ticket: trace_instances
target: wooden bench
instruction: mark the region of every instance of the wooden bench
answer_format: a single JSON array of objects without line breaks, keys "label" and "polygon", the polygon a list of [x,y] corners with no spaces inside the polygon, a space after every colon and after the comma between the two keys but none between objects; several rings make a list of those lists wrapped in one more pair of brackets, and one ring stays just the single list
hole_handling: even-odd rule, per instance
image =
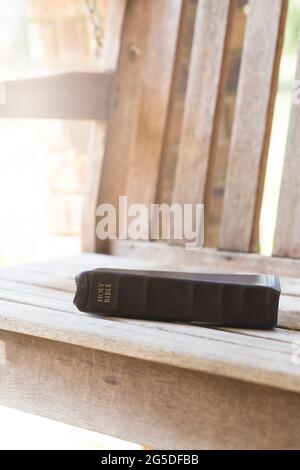
[{"label": "wooden bench", "polygon": [[[300,448],[300,236],[300,183],[299,134],[300,106],[293,105],[292,109],[275,238],[273,257],[264,257],[258,254],[258,227],[287,4],[285,0],[251,0],[246,32],[237,96],[220,233],[219,246],[192,252],[169,243],[116,240],[105,243],[99,241],[95,233],[97,205],[102,202],[117,203],[118,195],[127,194],[130,200],[149,204],[158,201],[165,175],[163,151],[172,122],[174,90],[178,84],[180,70],[178,60],[188,1],[181,0],[128,0],[119,2],[113,13],[119,15],[120,36],[117,65],[112,86],[99,73],[99,81],[104,85],[98,97],[104,110],[84,110],[85,115],[108,119],[103,156],[100,151],[101,139],[95,141],[94,150],[89,157],[83,215],[83,255],[45,263],[3,268],[0,272],[0,403],[154,448],[235,449]],[[237,272],[274,273],[281,277],[282,290],[278,328],[271,331],[235,330],[107,318],[79,313],[72,304],[75,274],[85,269],[106,266],[117,268],[150,267],[156,269],[177,269],[206,272]],[[208,206],[224,90],[235,1],[203,0],[198,2],[176,176],[173,187],[173,200],[179,202],[203,202]],[[111,94],[108,106],[103,91]],[[43,110],[35,109],[35,116],[43,114]],[[300,79],[300,55],[297,75]]]}]

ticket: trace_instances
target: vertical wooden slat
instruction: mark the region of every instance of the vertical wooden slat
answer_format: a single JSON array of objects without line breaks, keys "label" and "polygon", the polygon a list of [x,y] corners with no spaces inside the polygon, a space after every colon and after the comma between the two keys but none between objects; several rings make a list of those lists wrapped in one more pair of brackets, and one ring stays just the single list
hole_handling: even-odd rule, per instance
[{"label": "vertical wooden slat", "polygon": [[149,31],[146,40],[145,60],[142,75],[141,93],[138,114],[138,120],[134,150],[130,161],[126,194],[128,195],[130,202],[141,202],[147,204],[155,202],[161,155],[173,74],[182,7],[182,0],[174,0],[170,2],[163,0],[147,0],[150,4],[148,13],[150,17]]},{"label": "vertical wooden slat", "polygon": [[[95,215],[98,202],[99,184],[103,160],[105,136],[106,132],[106,123],[98,121],[94,123],[91,130],[90,145],[87,162],[83,197],[82,220],[82,247],[83,251],[96,251],[96,219]],[[109,4],[107,23],[107,28],[105,32],[104,43],[100,66],[101,70],[112,70],[116,68],[119,54],[122,29],[126,8],[127,0],[115,0]]]},{"label": "vertical wooden slat", "polygon": [[100,59],[100,68],[106,70],[115,70],[118,58],[120,46],[120,34],[122,30],[122,26],[126,8],[127,0],[115,0],[109,3],[106,28],[103,40],[103,50]]},{"label": "vertical wooden slat", "polygon": [[[295,90],[295,95],[293,95],[293,103],[291,112],[288,137],[280,196],[274,246],[273,254],[277,256],[285,256],[293,258],[300,258],[300,114],[299,91],[299,85],[297,90]],[[296,79],[300,81],[300,49],[299,47],[298,58],[298,62],[296,75]]]},{"label": "vertical wooden slat", "polygon": [[192,52],[181,138],[176,174],[173,196],[173,201],[177,203],[204,203],[210,162],[212,162],[216,143],[220,118],[219,109],[225,86],[226,69],[228,53],[228,48],[233,11],[233,2],[229,0],[201,0],[198,4],[197,9]]},{"label": "vertical wooden slat", "polygon": [[103,158],[106,129],[106,123],[98,121],[94,122],[90,130],[86,169],[85,170],[85,177],[83,190],[82,211],[82,217],[81,240],[82,251],[89,251],[94,252],[96,249],[96,218],[95,216],[98,199],[99,181],[99,176],[101,172]]},{"label": "vertical wooden slat", "polygon": [[[125,14],[120,54],[113,95],[101,176],[99,183],[98,203],[111,203],[117,208],[119,195],[127,195],[130,202],[150,203],[155,201],[156,188],[163,137],[167,112],[182,4],[182,0],[167,1],[163,0],[129,0]],[[96,238],[97,251],[103,250],[103,243]]]},{"label": "vertical wooden slat", "polygon": [[243,251],[256,250],[260,210],[270,135],[272,118],[278,78],[278,73],[282,47],[287,4],[287,0],[250,0],[250,11],[246,31],[233,129],[220,233],[220,248],[228,250]]},{"label": "vertical wooden slat", "polygon": [[156,201],[159,203],[171,203],[174,184],[176,166],[180,136],[180,131],[182,123],[187,82],[193,35],[193,28],[195,20],[196,6],[194,0],[185,0],[183,4],[176,55],[174,63],[173,79],[170,96],[167,120],[160,165],[159,177],[157,186]]}]

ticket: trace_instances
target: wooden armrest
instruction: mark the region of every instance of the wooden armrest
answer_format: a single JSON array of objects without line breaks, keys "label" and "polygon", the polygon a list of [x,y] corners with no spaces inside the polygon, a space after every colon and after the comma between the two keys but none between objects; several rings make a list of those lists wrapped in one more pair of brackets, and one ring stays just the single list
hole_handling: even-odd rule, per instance
[{"label": "wooden armrest", "polygon": [[32,118],[61,119],[100,120],[106,120],[107,116],[111,86],[113,79],[114,73],[78,72],[73,72],[50,76],[20,80],[12,80],[4,82],[5,98],[5,103],[0,105],[0,117],[5,118]]}]

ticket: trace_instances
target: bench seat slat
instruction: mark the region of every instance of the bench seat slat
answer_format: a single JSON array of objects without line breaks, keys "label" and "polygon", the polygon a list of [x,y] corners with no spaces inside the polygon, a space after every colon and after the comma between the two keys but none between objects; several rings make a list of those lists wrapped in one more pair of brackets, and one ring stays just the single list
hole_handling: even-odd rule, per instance
[{"label": "bench seat slat", "polygon": [[113,436],[124,440],[143,444],[145,448],[162,449],[299,449],[300,415],[299,394],[246,382],[128,357],[41,338],[0,331],[0,341],[5,342],[8,360],[0,369],[1,378],[0,397],[1,404]]},{"label": "bench seat slat", "polygon": [[[72,261],[63,260],[62,275],[59,275],[59,261],[36,266],[37,273],[34,272],[34,265],[11,268],[3,268],[0,272],[0,329],[49,339],[137,358],[238,379],[293,390],[300,391],[300,377],[299,368],[291,363],[292,343],[300,338],[300,333],[291,330],[293,326],[300,330],[300,298],[293,296],[283,296],[280,325],[284,327],[268,332],[204,328],[193,326],[99,317],[78,312],[72,304],[72,292],[75,286],[72,278],[80,266],[87,268],[87,258],[93,267],[95,262],[97,266],[108,264],[108,257],[104,255],[83,256],[83,264],[78,256]],[[115,261],[115,266],[129,266],[132,260],[110,257],[110,267]],[[36,283],[39,278],[30,276],[47,276],[48,287],[42,286],[39,294]],[[53,297],[48,296],[51,289],[51,278],[54,282]],[[20,290],[13,290],[14,284],[20,286]],[[13,280],[13,271],[15,270],[17,281]],[[30,283],[34,289],[30,293]],[[54,297],[59,291],[59,298]],[[66,282],[70,283],[65,290]],[[5,277],[11,277],[8,282]],[[46,288],[46,295],[42,294]]]},{"label": "bench seat slat", "polygon": [[109,251],[112,255],[136,259],[141,259],[152,262],[156,262],[160,269],[171,267],[176,269],[183,266],[187,269],[197,270],[200,272],[222,272],[241,273],[245,272],[250,273],[275,274],[287,277],[300,278],[300,261],[295,259],[264,256],[257,254],[242,253],[231,251],[216,250],[209,248],[201,249],[197,251],[193,250],[186,250],[176,246],[158,242],[152,243],[139,241],[117,240],[113,240],[109,245]]},{"label": "bench seat slat", "polygon": [[[222,274],[234,272],[235,266],[225,265],[221,264],[218,256],[216,256],[215,269],[211,270],[211,259],[206,266],[206,259],[200,260],[199,266],[182,263],[180,265],[159,263],[155,258],[151,261],[142,260],[95,254],[85,253],[78,256],[57,259],[46,263],[20,265],[17,269],[9,267],[0,269],[0,279],[3,282],[22,282],[22,284],[32,284],[44,289],[50,296],[53,289],[57,290],[60,295],[63,290],[74,293],[74,279],[75,275],[82,271],[90,269],[101,268],[136,269],[158,270],[160,269],[168,271],[176,270],[184,272],[200,272],[205,273],[213,272]],[[280,276],[281,292],[287,296],[300,297],[300,278],[292,277]],[[235,273],[256,273],[260,272],[259,265],[256,270],[246,264],[240,269],[236,269]],[[276,273],[276,265],[273,271],[267,270],[270,274]]]},{"label": "bench seat slat", "polygon": [[[178,334],[211,338],[225,342],[231,342],[239,344],[249,344],[244,336],[249,336],[255,338],[272,340],[264,343],[259,340],[252,342],[251,345],[270,350],[274,350],[281,349],[287,352],[291,351],[290,346],[284,347],[283,342],[289,345],[294,341],[300,339],[300,333],[278,329],[272,331],[246,330],[223,328],[214,329],[214,328],[197,327],[189,325],[182,325],[152,322],[150,321],[145,322],[137,320],[114,318],[107,317],[107,321],[117,321],[123,324],[128,324],[135,325],[140,328],[150,328]],[[45,296],[36,292],[36,286],[27,286],[27,291],[23,293],[22,288],[14,291],[5,289],[0,280],[0,301],[10,302],[29,306],[38,307],[79,316],[97,318],[97,315],[88,315],[77,310],[73,303],[73,294],[68,292],[64,292],[65,298],[60,298]],[[291,307],[289,305],[282,307],[280,314],[280,324],[285,328],[289,327],[288,322],[285,322],[285,316],[293,316],[298,322],[298,330],[300,330],[300,299],[297,299]],[[32,287],[32,293],[28,290]],[[221,331],[229,334],[219,333]]]},{"label": "bench seat slat", "polygon": [[5,301],[0,301],[0,329],[77,345],[146,360],[238,379],[296,391],[300,391],[300,381],[299,368],[291,363],[291,355],[285,350],[268,350],[263,347],[253,347],[253,344],[241,344],[229,341],[227,342],[216,339],[181,334],[129,324],[128,322],[110,321],[105,319],[79,315]]},{"label": "bench seat slat", "polygon": [[[75,286],[73,292],[54,289],[49,289],[28,283],[20,283],[1,279],[2,272],[0,271],[0,300],[8,301],[65,312],[81,315],[86,315],[78,311],[72,304]],[[225,331],[231,331],[231,333],[254,336],[271,340],[277,340],[284,341],[290,344],[299,338],[297,333],[300,329],[300,297],[282,295],[280,299],[280,303],[279,326],[284,329],[292,330],[296,330],[294,335],[289,331],[278,329],[270,331],[229,329],[221,329]],[[156,326],[160,328],[161,324],[157,324],[152,322],[142,322],[131,320],[120,320],[118,321],[123,321],[141,326],[150,327]],[[176,328],[176,332],[180,334],[187,334],[187,330],[192,335],[196,333],[198,329],[188,326],[187,329],[182,325]],[[78,272],[77,268],[74,268],[74,275]],[[173,331],[174,325],[170,326],[170,331]],[[166,324],[163,328],[166,329]]]}]

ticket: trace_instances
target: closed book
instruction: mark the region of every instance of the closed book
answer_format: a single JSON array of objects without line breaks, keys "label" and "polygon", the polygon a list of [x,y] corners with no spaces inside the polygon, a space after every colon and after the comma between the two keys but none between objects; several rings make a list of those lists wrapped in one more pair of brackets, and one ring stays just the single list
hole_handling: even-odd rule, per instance
[{"label": "closed book", "polygon": [[280,292],[280,285],[278,277],[270,275],[230,275],[151,271],[107,269],[96,269],[80,273],[76,278],[77,289],[75,294],[74,303],[80,311],[105,315],[137,319],[170,322],[197,323],[218,326],[238,327],[267,329],[274,327],[277,323],[278,307]]}]

